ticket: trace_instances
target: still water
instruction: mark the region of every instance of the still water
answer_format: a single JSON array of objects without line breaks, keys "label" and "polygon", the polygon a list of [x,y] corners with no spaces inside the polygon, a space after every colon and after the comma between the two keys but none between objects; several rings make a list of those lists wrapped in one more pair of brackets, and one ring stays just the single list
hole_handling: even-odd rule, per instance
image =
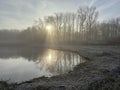
[{"label": "still water", "polygon": [[35,78],[44,76],[49,77],[56,75],[63,74],[69,72],[71,70],[73,70],[74,66],[79,65],[77,64],[84,63],[86,60],[82,57],[78,55],[78,54],[65,51],[54,50],[50,49],[30,50],[21,49],[17,49],[11,48],[13,49],[4,48],[6,49],[0,49],[0,80],[4,80],[8,82],[16,82],[20,83],[20,82],[29,80]]}]

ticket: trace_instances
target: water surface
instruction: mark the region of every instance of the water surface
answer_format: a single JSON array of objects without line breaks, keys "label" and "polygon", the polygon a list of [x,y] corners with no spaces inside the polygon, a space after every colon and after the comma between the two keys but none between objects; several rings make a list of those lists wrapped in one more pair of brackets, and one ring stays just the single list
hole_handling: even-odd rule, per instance
[{"label": "water surface", "polygon": [[0,79],[3,80],[10,82],[16,82],[20,83],[20,82],[29,80],[35,78],[44,76],[49,77],[56,75],[63,74],[69,72],[71,70],[73,70],[74,66],[75,66],[81,63],[84,63],[86,60],[82,57],[75,53],[74,53],[63,51],[48,49],[36,49],[38,50],[24,49],[9,48],[5,48],[0,50]]}]

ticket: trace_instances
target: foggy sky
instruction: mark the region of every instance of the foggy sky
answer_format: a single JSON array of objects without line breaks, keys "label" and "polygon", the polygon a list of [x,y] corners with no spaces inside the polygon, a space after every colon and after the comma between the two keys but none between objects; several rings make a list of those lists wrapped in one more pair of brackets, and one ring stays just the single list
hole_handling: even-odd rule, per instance
[{"label": "foggy sky", "polygon": [[96,6],[96,7],[99,12],[99,20],[101,21],[105,19],[108,19],[118,17],[120,16],[120,0],[0,0],[0,29],[22,29],[32,25],[34,22],[36,20],[41,17],[51,15],[55,13],[56,12],[76,12],[79,6]]}]

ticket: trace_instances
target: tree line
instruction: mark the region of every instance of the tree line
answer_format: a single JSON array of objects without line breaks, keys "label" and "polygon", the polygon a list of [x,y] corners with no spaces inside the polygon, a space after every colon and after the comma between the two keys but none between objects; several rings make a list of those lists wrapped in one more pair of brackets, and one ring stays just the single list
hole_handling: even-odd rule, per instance
[{"label": "tree line", "polygon": [[[42,33],[43,37],[45,36],[44,34],[48,35],[46,37],[47,41],[51,42],[52,43],[79,43],[77,44],[86,43],[120,43],[119,41],[120,37],[120,17],[111,19],[112,20],[107,20],[101,21],[103,22],[98,21],[98,17],[99,13],[96,9],[95,7],[79,7],[76,13],[71,12],[63,13],[56,13],[52,16],[48,16],[38,20],[35,25],[35,27],[39,30],[41,30],[41,35]],[[44,28],[49,24],[53,26],[51,33],[52,34],[47,33],[46,29]],[[113,40],[116,39],[116,42]],[[50,38],[47,38],[48,37]]]},{"label": "tree line", "polygon": [[[54,15],[43,17],[45,18],[39,18],[35,23],[33,26],[29,27],[26,29],[17,33],[14,32],[16,31],[13,31],[16,36],[18,36],[15,38],[22,43],[27,43],[38,44],[36,43],[43,44],[108,44],[106,43],[111,44],[120,43],[119,38],[120,40],[120,17],[109,20],[101,21],[103,22],[98,21],[99,12],[97,11],[95,7],[79,7],[77,11],[75,12],[57,13],[54,14]],[[52,27],[50,31],[49,31],[45,28],[49,25],[53,26]],[[3,37],[10,35],[3,35],[2,33]],[[0,35],[0,39],[2,39],[1,36],[2,35]],[[0,34],[1,34],[2,31],[0,31]],[[12,36],[14,36],[13,34]]]}]

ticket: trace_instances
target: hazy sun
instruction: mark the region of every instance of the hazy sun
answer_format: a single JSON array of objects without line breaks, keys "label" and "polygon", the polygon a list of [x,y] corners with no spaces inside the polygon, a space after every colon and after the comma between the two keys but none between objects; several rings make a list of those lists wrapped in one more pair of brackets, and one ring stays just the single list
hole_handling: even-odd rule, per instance
[{"label": "hazy sun", "polygon": [[53,27],[52,25],[46,25],[46,30],[50,32],[52,31]]}]

